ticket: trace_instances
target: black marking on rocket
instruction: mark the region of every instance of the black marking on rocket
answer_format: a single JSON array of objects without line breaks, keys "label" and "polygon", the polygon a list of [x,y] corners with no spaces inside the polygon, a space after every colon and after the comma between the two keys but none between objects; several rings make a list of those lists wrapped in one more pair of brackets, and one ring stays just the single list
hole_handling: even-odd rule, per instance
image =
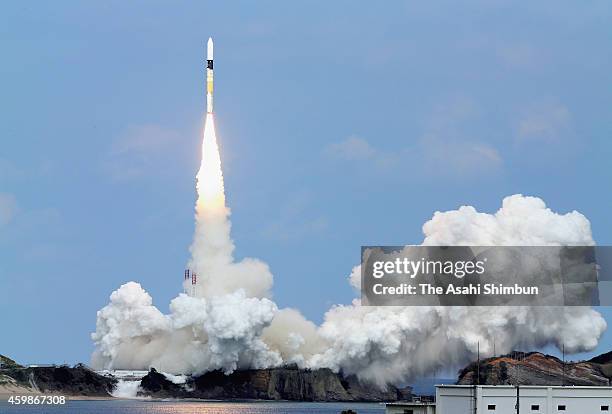
[{"label": "black marking on rocket", "polygon": [[213,67],[213,60],[207,60],[207,69],[211,69],[212,71]]}]

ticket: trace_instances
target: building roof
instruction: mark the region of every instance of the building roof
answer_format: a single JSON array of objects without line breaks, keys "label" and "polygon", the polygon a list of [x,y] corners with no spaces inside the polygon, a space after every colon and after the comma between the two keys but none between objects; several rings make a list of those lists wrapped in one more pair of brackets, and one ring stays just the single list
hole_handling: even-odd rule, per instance
[{"label": "building roof", "polygon": [[[527,389],[531,388],[534,389],[542,388],[565,389],[597,389],[612,390],[612,386],[580,386],[568,385],[564,386],[556,385],[520,385],[520,388]],[[434,386],[437,388],[472,388],[476,387],[481,388],[516,388],[516,385],[509,385],[505,384],[501,385],[454,385],[438,384]]]},{"label": "building roof", "polygon": [[406,401],[404,402],[389,402],[384,404],[387,406],[391,406],[410,407],[430,406],[434,406],[437,404],[434,402],[426,401]]}]

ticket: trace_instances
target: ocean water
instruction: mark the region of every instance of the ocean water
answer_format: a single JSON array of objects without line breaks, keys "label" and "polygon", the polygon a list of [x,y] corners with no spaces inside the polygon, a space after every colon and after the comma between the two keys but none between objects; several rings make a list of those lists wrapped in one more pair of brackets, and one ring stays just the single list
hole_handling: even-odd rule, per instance
[{"label": "ocean water", "polygon": [[64,405],[51,406],[19,405],[11,405],[5,401],[0,401],[0,413],[5,414],[42,413],[61,414],[212,414],[339,414],[342,410],[351,409],[358,414],[383,414],[385,410],[383,404],[371,403],[314,403],[290,402],[224,402],[166,401],[128,400],[69,401]]}]

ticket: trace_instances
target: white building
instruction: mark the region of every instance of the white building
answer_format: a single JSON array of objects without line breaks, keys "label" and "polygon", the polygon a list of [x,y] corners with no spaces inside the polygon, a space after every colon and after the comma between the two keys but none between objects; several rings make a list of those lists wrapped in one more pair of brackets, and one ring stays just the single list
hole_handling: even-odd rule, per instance
[{"label": "white building", "polygon": [[477,386],[461,385],[437,385],[436,390],[436,414],[517,414],[516,405],[518,399],[520,409],[519,414],[612,414],[612,387],[582,386],[520,386],[517,397],[517,387],[508,385],[481,385]]}]

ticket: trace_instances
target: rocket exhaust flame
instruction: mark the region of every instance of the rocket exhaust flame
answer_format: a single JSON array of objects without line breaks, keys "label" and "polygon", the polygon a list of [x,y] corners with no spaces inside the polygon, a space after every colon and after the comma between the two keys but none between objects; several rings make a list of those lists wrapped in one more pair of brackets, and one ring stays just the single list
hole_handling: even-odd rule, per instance
[{"label": "rocket exhaust flame", "polygon": [[[196,179],[197,199],[195,209],[195,229],[193,242],[191,248],[192,258],[189,264],[190,270],[203,276],[200,281],[202,285],[209,281],[211,275],[218,273],[221,267],[226,266],[233,261],[232,254],[234,247],[230,234],[229,210],[226,205],[222,169],[214,122],[214,117],[213,113],[207,113],[203,136],[201,164]],[[191,289],[199,293],[204,293],[203,289]]]},{"label": "rocket exhaust flame", "polygon": [[196,210],[198,214],[205,216],[210,215],[227,217],[228,211],[225,202],[224,186],[221,163],[214,122],[214,114],[208,113],[206,117],[202,146],[202,158],[200,167],[196,177],[197,199]]}]

